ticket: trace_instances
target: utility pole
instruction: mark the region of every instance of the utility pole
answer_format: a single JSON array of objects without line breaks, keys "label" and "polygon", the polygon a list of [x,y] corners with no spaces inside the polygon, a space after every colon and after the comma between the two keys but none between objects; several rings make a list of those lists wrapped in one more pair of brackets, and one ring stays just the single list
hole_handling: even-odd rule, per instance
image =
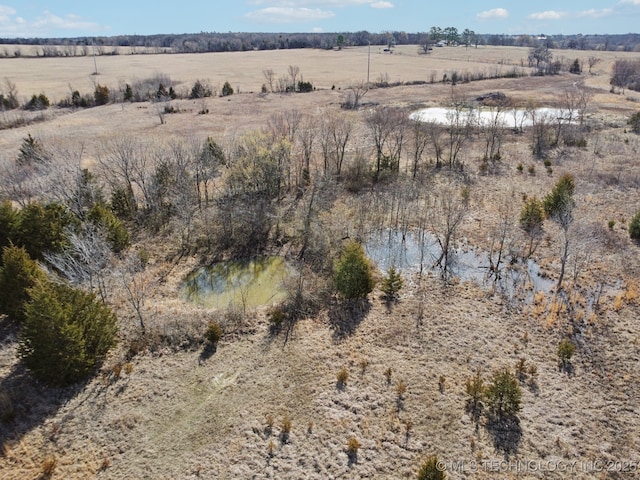
[{"label": "utility pole", "polygon": [[369,86],[370,76],[370,50],[371,52],[370,45],[370,40],[368,43],[368,55],[367,74],[367,87]]}]

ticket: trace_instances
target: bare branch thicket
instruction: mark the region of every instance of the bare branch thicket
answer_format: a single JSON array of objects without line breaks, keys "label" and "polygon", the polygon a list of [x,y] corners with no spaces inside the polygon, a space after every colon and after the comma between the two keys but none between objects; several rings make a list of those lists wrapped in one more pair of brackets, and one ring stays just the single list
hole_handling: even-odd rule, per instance
[{"label": "bare branch thicket", "polygon": [[197,201],[200,209],[202,206],[202,201],[204,196],[205,205],[209,205],[211,185],[214,179],[220,175],[220,170],[226,163],[226,156],[222,147],[212,138],[208,137],[203,144],[198,147],[199,151],[195,153],[193,161],[194,161],[193,169],[195,178]]},{"label": "bare branch thicket", "polygon": [[451,269],[453,264],[456,234],[466,215],[469,209],[469,192],[467,186],[461,191],[450,186],[445,188],[440,189],[431,206],[431,221],[432,231],[440,247],[440,254],[433,265],[440,268],[441,276],[444,281],[448,281],[451,275]]},{"label": "bare branch thicket", "polygon": [[157,282],[150,271],[146,267],[140,256],[139,252],[132,251],[126,255],[120,263],[117,271],[123,287],[125,291],[127,300],[135,312],[142,334],[146,334],[146,320],[143,310],[149,295],[153,289]]},{"label": "bare branch thicket", "polygon": [[314,150],[314,146],[318,132],[317,131],[317,124],[318,120],[316,116],[304,114],[301,123],[301,127],[297,133],[297,138],[300,145],[300,161],[296,163],[295,174],[296,180],[296,184],[299,188],[303,188],[309,185],[311,181],[311,167]]},{"label": "bare branch thicket", "polygon": [[[549,114],[537,111],[536,109],[530,109],[528,112],[529,118],[531,118],[532,123],[531,132],[532,152],[536,157],[541,158],[545,157],[554,144],[554,139],[552,133],[552,126],[553,120]],[[558,132],[556,129],[556,135]]]},{"label": "bare branch thicket", "polygon": [[406,116],[406,112],[402,109],[392,107],[382,106],[373,109],[365,115],[365,122],[374,145],[376,161],[375,176],[377,181],[382,170],[386,169],[397,172],[399,169],[400,158],[404,144],[407,125]]},{"label": "bare branch thicket", "polygon": [[103,302],[107,303],[108,293],[105,280],[107,273],[106,269],[111,263],[113,255],[104,229],[91,223],[85,223],[81,230],[67,228],[65,234],[69,245],[60,253],[44,253],[45,260],[73,285],[86,286],[91,291],[97,290]]},{"label": "bare branch thicket", "polygon": [[485,141],[485,151],[484,156],[485,160],[490,160],[494,163],[501,158],[501,149],[505,128],[505,111],[508,106],[508,102],[497,101],[488,106],[490,114],[490,119],[480,125],[481,131],[483,132]]},{"label": "bare branch thicket", "polygon": [[444,160],[449,168],[459,167],[462,168],[461,155],[463,147],[471,135],[474,125],[474,117],[472,109],[466,106],[460,101],[454,100],[453,108],[447,113],[447,123],[444,128],[445,136]]},{"label": "bare branch thicket", "polygon": [[281,139],[285,139],[293,146],[297,137],[296,135],[300,127],[302,121],[303,115],[299,110],[291,109],[272,114],[268,119],[265,131],[271,138],[275,142]]},{"label": "bare branch thicket", "polygon": [[135,141],[133,137],[122,136],[117,137],[102,145],[102,150],[97,157],[97,161],[101,171],[101,175],[110,187],[112,192],[122,189],[127,196],[134,201],[132,208],[136,211],[138,207],[138,200],[134,188],[137,183],[136,171],[141,170],[135,166],[141,160],[143,153],[139,143]]},{"label": "bare branch thicket", "polygon": [[412,178],[415,179],[418,173],[423,156],[427,146],[429,144],[430,138],[429,128],[433,126],[432,124],[418,120],[409,120],[410,136],[410,155],[412,159]]},{"label": "bare branch thicket", "polygon": [[334,170],[337,177],[340,177],[348,145],[352,132],[354,124],[353,118],[348,115],[332,116],[330,124],[330,131],[331,135],[330,139],[333,152],[333,157],[335,168]]}]

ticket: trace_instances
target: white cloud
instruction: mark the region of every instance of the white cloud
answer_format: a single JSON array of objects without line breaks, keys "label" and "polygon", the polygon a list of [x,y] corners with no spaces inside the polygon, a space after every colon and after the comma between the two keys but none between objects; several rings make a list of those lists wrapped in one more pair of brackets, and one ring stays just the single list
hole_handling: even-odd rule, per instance
[{"label": "white cloud", "polygon": [[484,11],[477,14],[477,18],[484,20],[495,19],[504,19],[508,18],[509,14],[508,10],[501,8],[495,8],[490,10]]},{"label": "white cloud", "polygon": [[390,8],[394,8],[394,6],[391,2],[385,1],[378,1],[374,3],[370,3],[372,8],[383,9]]},{"label": "white cloud", "polygon": [[49,11],[44,11],[42,15],[33,20],[27,20],[21,16],[14,16],[18,13],[15,9],[6,6],[0,5],[0,36],[9,37],[34,37],[65,36],[64,30],[92,32],[106,31],[108,28],[97,23],[85,20],[80,16],[72,14],[68,14],[61,16],[55,14]]},{"label": "white cloud", "polygon": [[248,3],[252,5],[268,5],[268,8],[278,7],[283,8],[293,8],[298,9],[304,7],[315,7],[317,8],[330,6],[339,8],[357,5],[368,5],[374,8],[394,8],[393,2],[381,0],[250,0]]},{"label": "white cloud", "polygon": [[16,10],[11,7],[8,6],[0,5],[0,17],[14,15],[17,13]]},{"label": "white cloud", "polygon": [[640,0],[622,0],[618,3],[623,4],[640,5]]},{"label": "white cloud", "polygon": [[558,20],[567,16],[566,12],[556,11],[546,11],[544,12],[539,12],[531,14],[526,18],[536,20]]},{"label": "white cloud", "polygon": [[300,8],[304,6],[332,6],[341,7],[353,5],[363,5],[376,3],[377,0],[251,0],[247,3],[254,5],[268,5],[272,7],[281,7]]},{"label": "white cloud", "polygon": [[269,7],[248,13],[244,16],[253,21],[264,23],[288,23],[304,21],[304,22],[311,21],[324,20],[335,17],[335,13],[329,11],[318,9],[286,7]]},{"label": "white cloud", "polygon": [[578,13],[579,17],[584,17],[599,18],[611,15],[613,13],[613,9],[609,8],[599,10],[595,9],[586,10]]}]

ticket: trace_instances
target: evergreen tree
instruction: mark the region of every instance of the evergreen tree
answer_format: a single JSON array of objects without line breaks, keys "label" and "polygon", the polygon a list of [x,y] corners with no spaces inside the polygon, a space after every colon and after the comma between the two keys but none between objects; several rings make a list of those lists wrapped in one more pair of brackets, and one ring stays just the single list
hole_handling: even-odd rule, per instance
[{"label": "evergreen tree", "polygon": [[72,384],[84,378],[95,369],[111,347],[115,344],[116,324],[116,317],[108,307],[96,299],[94,294],[75,289],[63,284],[55,284],[51,282],[42,282],[34,286],[29,293],[31,298],[24,308],[25,317],[23,327],[19,337],[18,355],[23,361],[26,367],[37,378],[53,386],[63,386]]},{"label": "evergreen tree", "polygon": [[129,233],[122,222],[113,214],[113,212],[101,204],[95,204],[89,211],[87,215],[87,219],[96,226],[103,228],[106,233],[106,238],[110,245],[113,252],[118,253],[122,251],[128,247],[130,243],[130,237]]},{"label": "evergreen tree", "polygon": [[375,283],[373,278],[371,265],[364,252],[362,245],[355,241],[351,241],[345,245],[341,255],[334,268],[334,283],[337,290],[345,299],[354,299],[365,298],[373,289]]},{"label": "evergreen tree", "polygon": [[31,259],[24,248],[13,246],[3,248],[2,255],[2,265],[0,268],[0,312],[6,314],[10,320],[20,323],[24,321],[24,305],[29,301],[29,290],[37,284],[46,280],[45,274],[34,260]]},{"label": "evergreen tree", "polygon": [[521,408],[521,399],[522,393],[521,388],[515,376],[508,368],[494,372],[491,383],[487,387],[485,391],[485,399],[490,412],[494,415],[499,418],[512,416],[517,414]]},{"label": "evergreen tree", "polygon": [[394,266],[391,266],[388,270],[386,275],[382,281],[380,288],[387,298],[391,300],[397,298],[399,292],[404,284],[401,274],[397,272]]},{"label": "evergreen tree", "polygon": [[574,177],[570,174],[564,174],[558,181],[551,192],[544,199],[543,204],[545,212],[548,217],[555,217],[563,212],[564,210],[569,209],[573,206],[573,201],[572,197],[575,190],[575,182]]}]

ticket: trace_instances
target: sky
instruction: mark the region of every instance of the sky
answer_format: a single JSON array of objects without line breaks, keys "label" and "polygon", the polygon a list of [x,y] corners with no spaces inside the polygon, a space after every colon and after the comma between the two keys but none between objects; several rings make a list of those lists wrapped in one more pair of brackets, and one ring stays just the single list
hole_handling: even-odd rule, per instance
[{"label": "sky", "polygon": [[374,33],[389,31],[424,32],[435,26],[443,28],[451,26],[461,31],[468,28],[478,33],[513,34],[619,34],[640,32],[640,0],[540,0],[534,1],[470,0],[201,0],[166,1],[162,0],[86,0],[80,1],[0,0],[0,37],[60,37],[167,34],[210,32],[350,32],[365,30]]}]

